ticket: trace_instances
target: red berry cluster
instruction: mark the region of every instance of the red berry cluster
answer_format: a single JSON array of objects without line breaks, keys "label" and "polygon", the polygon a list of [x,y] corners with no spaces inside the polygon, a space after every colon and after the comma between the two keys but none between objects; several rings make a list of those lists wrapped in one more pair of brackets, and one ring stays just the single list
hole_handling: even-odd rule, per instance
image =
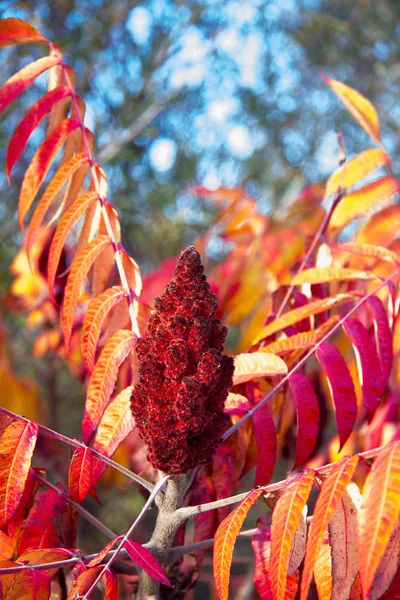
[{"label": "red berry cluster", "polygon": [[181,474],[212,459],[226,425],[227,418],[224,414],[224,405],[232,380],[234,365],[232,358],[222,355],[227,330],[215,316],[217,305],[215,294],[211,294],[198,253],[192,245],[182,252],[171,280],[164,292],[155,302],[155,310],[149,319],[148,336],[137,341],[136,349],[139,360],[139,381],[132,394],[132,412],[140,434],[148,446],[148,459],[153,466],[169,474]]}]

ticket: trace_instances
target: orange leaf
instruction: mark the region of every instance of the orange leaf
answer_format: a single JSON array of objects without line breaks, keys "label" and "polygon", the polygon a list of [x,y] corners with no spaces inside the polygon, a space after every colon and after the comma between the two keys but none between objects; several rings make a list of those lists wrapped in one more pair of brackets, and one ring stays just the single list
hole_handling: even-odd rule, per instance
[{"label": "orange leaf", "polygon": [[22,229],[24,219],[31,206],[38,191],[56,155],[71,132],[80,127],[80,121],[72,119],[65,119],[42,143],[37,150],[25,174],[21,187],[18,209],[19,223]]},{"label": "orange leaf", "polygon": [[329,599],[332,600],[332,575],[331,552],[329,544],[329,538],[326,532],[320,547],[314,569],[314,576],[319,600],[325,600]]},{"label": "orange leaf", "polygon": [[106,569],[105,574],[106,585],[105,586],[105,595],[104,600],[118,600],[118,580],[117,576],[114,571],[110,570],[111,569]]},{"label": "orange leaf", "polygon": [[59,262],[63,247],[70,231],[74,225],[98,197],[97,192],[87,192],[78,197],[78,198],[68,209],[65,213],[58,226],[53,237],[49,251],[48,274],[47,276],[50,293],[53,294],[53,289]]},{"label": "orange leaf", "polygon": [[335,281],[346,281],[365,280],[376,279],[376,277],[371,273],[348,268],[322,267],[317,267],[308,269],[294,276],[291,282],[292,285],[313,284]]},{"label": "orange leaf", "polygon": [[338,228],[342,228],[354,219],[361,216],[381,202],[389,198],[399,191],[399,184],[395,178],[391,176],[385,176],[368,184],[357,190],[346,195],[335,208],[329,223],[329,230]]},{"label": "orange leaf", "polygon": [[388,589],[392,582],[398,569],[398,564],[400,545],[400,530],[399,523],[397,522],[392,532],[384,553],[377,570],[369,595],[369,600],[379,600]]},{"label": "orange leaf", "polygon": [[75,600],[76,598],[83,597],[93,584],[96,580],[103,568],[103,566],[96,566],[88,569],[80,573],[76,580],[74,582],[70,590],[67,600]]},{"label": "orange leaf", "polygon": [[237,536],[242,526],[244,520],[249,510],[259,496],[263,493],[263,489],[257,489],[251,491],[235,510],[233,510],[220,524],[215,534],[213,569],[216,588],[219,596],[220,600],[228,600],[228,594],[230,574],[230,569],[232,561],[233,549]]},{"label": "orange leaf", "polygon": [[[131,409],[131,404],[130,400],[134,386],[130,386],[124,390],[106,407],[98,425],[93,444],[93,449],[108,457],[112,456],[120,444],[134,428],[134,422]],[[105,464],[97,461],[94,468],[92,485],[95,486],[105,468]]]},{"label": "orange leaf", "polygon": [[69,178],[79,169],[81,165],[86,163],[89,161],[89,157],[84,154],[75,154],[68,162],[61,166],[53,178],[40,200],[31,218],[27,232],[26,243],[26,250],[28,257],[44,217],[56,195]]},{"label": "orange leaf", "polygon": [[365,597],[369,594],[378,566],[383,556],[393,530],[398,520],[400,507],[400,442],[396,440],[383,449],[374,463],[365,483],[363,494],[363,500],[359,515],[360,533],[359,556],[359,568],[362,586]]},{"label": "orange leaf", "polygon": [[49,600],[50,596],[50,578],[48,574],[41,570],[30,570],[26,569],[13,575],[11,585],[7,589],[6,595],[0,597],[9,600]]},{"label": "orange leaf", "polygon": [[329,533],[329,540],[331,548],[332,580],[333,585],[332,600],[347,600],[358,572],[358,513],[361,503],[361,495],[358,486],[352,482],[347,487],[333,514],[328,527]]},{"label": "orange leaf", "polygon": [[91,484],[93,465],[93,456],[90,448],[84,448],[82,447],[75,450],[70,464],[68,480],[68,485],[72,499],[79,504],[83,502],[90,490]]},{"label": "orange leaf", "polygon": [[347,189],[352,187],[367,175],[377,169],[390,163],[390,158],[382,149],[369,149],[357,155],[334,172],[329,178],[326,185],[325,194],[325,198],[337,192],[339,188],[343,189]]},{"label": "orange leaf", "polygon": [[374,140],[380,146],[380,128],[378,116],[375,108],[372,103],[357,91],[341,82],[333,79],[321,72],[321,75],[326,84],[330,86],[352,116],[357,122]]},{"label": "orange leaf", "polygon": [[26,482],[37,437],[38,428],[35,423],[20,421],[15,421],[8,426],[0,439],[0,528],[3,529],[17,510]]},{"label": "orange leaf", "polygon": [[50,91],[37,100],[27,112],[14,131],[9,142],[6,155],[6,174],[9,181],[11,172],[14,166],[21,156],[25,149],[30,136],[34,130],[47,115],[56,103],[72,95],[72,90],[66,86],[62,86]]},{"label": "orange leaf", "polygon": [[[114,248],[110,247],[103,252],[101,258],[94,262],[91,280],[91,288],[93,296],[97,297],[100,294],[106,289],[107,283],[115,263],[115,253]],[[117,210],[112,205],[105,201],[100,217],[100,221],[98,231],[98,235],[109,234],[109,230],[104,220],[103,213],[105,211],[108,217],[112,233],[112,238],[116,246],[121,242],[121,235],[119,218]]]},{"label": "orange leaf", "polygon": [[111,395],[114,389],[120,366],[133,348],[136,342],[137,338],[131,331],[125,330],[119,330],[108,341],[104,347],[94,369],[89,383],[85,408],[85,412],[82,425],[83,439],[88,445],[107,406]]},{"label": "orange leaf", "polygon": [[259,352],[254,353],[240,354],[235,357],[235,369],[233,379],[233,385],[237,385],[241,383],[262,377],[277,375],[285,375],[287,372],[287,366],[283,360],[276,355]]},{"label": "orange leaf", "polygon": [[55,56],[46,56],[31,63],[23,68],[4,83],[0,90],[0,113],[4,111],[21,93],[27,89],[40,74],[60,63],[60,58]]},{"label": "orange leaf", "polygon": [[30,550],[19,556],[16,562],[33,565],[43,565],[43,570],[52,578],[58,570],[58,568],[54,567],[50,569],[46,568],[46,563],[51,563],[70,558],[74,554],[70,550],[59,548],[51,548],[47,549]]},{"label": "orange leaf", "polygon": [[299,307],[287,312],[264,327],[252,343],[254,345],[258,343],[265,338],[308,317],[312,316],[333,308],[348,301],[353,300],[363,294],[357,291],[346,293],[338,294],[335,296],[313,301],[304,306]]},{"label": "orange leaf", "polygon": [[333,466],[330,474],[324,481],[315,507],[308,540],[302,581],[301,586],[301,593],[300,600],[306,600],[312,577],[313,571],[324,535],[327,526],[352,477],[358,462],[358,455],[351,457],[345,457]]},{"label": "orange leaf", "polygon": [[288,479],[272,514],[271,541],[270,578],[275,600],[283,600],[285,593],[287,575],[292,544],[297,529],[300,523],[302,512],[307,501],[312,487],[315,476],[313,470],[295,475]]},{"label": "orange leaf", "polygon": [[83,326],[81,342],[82,344],[82,353],[85,366],[88,372],[92,373],[95,363],[95,357],[102,326],[111,309],[119,303],[126,296],[126,292],[122,286],[115,286],[106,290],[96,298],[92,300],[85,315]]},{"label": "orange leaf", "polygon": [[36,29],[24,20],[17,18],[6,18],[0,20],[0,47],[5,47],[10,45],[37,42],[48,42],[48,40],[41,35]]},{"label": "orange leaf", "polygon": [[73,261],[65,290],[63,306],[62,328],[64,336],[64,343],[68,353],[70,349],[70,341],[74,320],[75,311],[79,300],[81,287],[95,259],[100,255],[104,248],[111,244],[111,240],[106,234],[95,238],[85,247],[78,254]]}]

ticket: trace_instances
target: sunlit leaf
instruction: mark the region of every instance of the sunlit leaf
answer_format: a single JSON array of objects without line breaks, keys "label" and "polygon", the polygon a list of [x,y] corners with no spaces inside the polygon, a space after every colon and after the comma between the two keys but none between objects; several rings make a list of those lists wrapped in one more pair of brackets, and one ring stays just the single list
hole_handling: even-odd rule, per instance
[{"label": "sunlit leaf", "polygon": [[362,187],[346,195],[338,204],[334,210],[329,225],[329,229],[338,229],[344,227],[354,219],[364,215],[372,208],[399,192],[399,184],[395,178],[391,176],[385,176]]},{"label": "sunlit leaf", "polygon": [[324,481],[315,507],[310,529],[306,552],[303,575],[301,585],[301,593],[300,600],[306,600],[307,598],[314,568],[326,528],[330,521],[335,510],[347,487],[350,482],[358,462],[358,455],[351,457],[345,457],[333,466],[329,476]]},{"label": "sunlit leaf", "polygon": [[60,63],[60,58],[55,56],[45,56],[47,57],[40,58],[24,67],[4,83],[0,90],[0,113],[4,111],[21,93],[27,89],[40,74],[54,66]]},{"label": "sunlit leaf", "polygon": [[16,128],[11,137],[8,145],[6,157],[6,174],[9,180],[12,169],[19,159],[24,151],[30,136],[34,130],[47,115],[56,103],[72,95],[72,90],[64,85],[48,92],[34,103],[32,107],[27,112]]},{"label": "sunlit leaf", "polygon": [[382,558],[379,564],[369,595],[370,600],[379,600],[388,589],[392,582],[399,566],[400,536],[400,529],[398,521],[392,532]]},{"label": "sunlit leaf", "polygon": [[15,421],[8,426],[0,439],[0,528],[3,529],[17,510],[27,480],[33,452],[36,444],[38,428],[35,423],[20,421]]},{"label": "sunlit leaf", "polygon": [[296,405],[297,415],[296,459],[292,469],[295,469],[304,464],[310,456],[315,446],[319,430],[319,425],[320,413],[318,399],[312,385],[307,377],[300,373],[295,373],[290,377],[289,382],[290,388]]},{"label": "sunlit leaf", "polygon": [[82,424],[83,439],[88,446],[104,412],[108,404],[112,393],[114,389],[120,366],[133,348],[136,342],[137,337],[130,331],[126,330],[122,330],[115,333],[108,341],[104,347],[94,369],[89,383],[85,407],[85,412]]},{"label": "sunlit leaf", "polygon": [[36,151],[30,164],[25,174],[21,187],[18,208],[18,214],[20,227],[23,228],[24,219],[31,206],[48,171],[58,152],[69,135],[75,130],[80,127],[80,121],[73,119],[65,119],[42,143]]},{"label": "sunlit leaf", "polygon": [[344,243],[337,247],[337,250],[349,252],[375,258],[379,260],[385,260],[393,263],[400,266],[400,259],[399,255],[392,251],[384,247],[375,245],[368,244],[354,243]]},{"label": "sunlit leaf", "polygon": [[362,294],[361,292],[350,292],[310,302],[304,306],[299,307],[285,313],[280,317],[275,319],[265,326],[252,342],[253,345],[257,344],[265,338],[279,331],[295,324],[304,319],[309,317],[331,309],[339,305],[349,301],[354,300]]},{"label": "sunlit leaf", "polygon": [[356,90],[349,86],[339,81],[333,79],[321,72],[321,75],[325,82],[335,93],[344,105],[348,111],[357,122],[374,140],[378,144],[380,144],[380,127],[378,115],[375,108],[371,102]]},{"label": "sunlit leaf", "polygon": [[291,550],[296,531],[300,523],[302,512],[307,501],[314,481],[314,473],[312,470],[293,476],[288,479],[281,495],[274,509],[272,516],[271,541],[270,577],[275,600],[283,600],[285,593],[287,575]]},{"label": "sunlit leaf", "polygon": [[313,268],[307,269],[294,276],[291,282],[294,285],[312,284],[336,281],[351,281],[376,279],[376,277],[371,273],[348,268],[322,267]]},{"label": "sunlit leaf", "polygon": [[42,224],[45,215],[57,194],[63,186],[83,164],[87,163],[89,159],[87,155],[83,154],[75,154],[69,161],[62,165],[52,179],[40,200],[31,218],[28,226],[25,247],[29,257],[31,249],[36,239],[37,234]]},{"label": "sunlit leaf", "polygon": [[329,540],[331,548],[331,556],[333,585],[332,596],[331,600],[347,600],[358,571],[358,513],[361,503],[361,495],[358,486],[354,483],[350,483],[338,504],[336,509],[333,514],[328,526],[329,534]]},{"label": "sunlit leaf", "polygon": [[284,361],[276,355],[259,352],[254,353],[240,354],[235,357],[235,369],[233,379],[233,385],[237,385],[241,383],[263,377],[279,375],[283,375],[287,373],[287,367]]},{"label": "sunlit leaf", "polygon": [[240,394],[237,394],[230,392],[226,400],[225,405],[224,412],[228,414],[241,414],[245,413],[249,411],[251,407],[249,400],[244,396]]},{"label": "sunlit leaf", "polygon": [[63,216],[54,234],[51,244],[49,252],[48,271],[47,276],[50,293],[53,294],[53,289],[61,254],[68,235],[75,224],[92,204],[99,198],[97,192],[86,192],[80,196],[68,209]]},{"label": "sunlit leaf", "polygon": [[325,191],[325,198],[336,193],[340,189],[347,189],[352,187],[370,173],[390,163],[390,157],[381,149],[369,149],[357,155],[342,166],[333,173],[328,180]]},{"label": "sunlit leaf", "polygon": [[115,286],[106,290],[91,302],[85,315],[82,333],[82,353],[86,369],[90,373],[92,372],[95,364],[95,358],[98,342],[103,324],[111,309],[126,297],[126,292],[122,286]]},{"label": "sunlit leaf", "polygon": [[68,559],[74,554],[71,551],[63,548],[47,548],[45,549],[31,550],[24,553],[17,558],[17,562],[26,564],[37,565],[43,565],[43,570],[52,578],[59,569],[56,567],[46,568],[46,564]]},{"label": "sunlit leaf", "polygon": [[95,238],[74,258],[69,275],[65,291],[63,306],[62,323],[62,327],[64,338],[64,343],[68,353],[70,349],[70,340],[74,322],[75,311],[79,301],[81,287],[95,259],[101,254],[105,247],[111,245],[111,240],[106,234]]},{"label": "sunlit leaf", "polygon": [[215,535],[213,567],[215,584],[220,600],[228,600],[229,583],[234,544],[241,528],[244,520],[249,510],[259,496],[263,493],[263,489],[257,489],[250,492],[237,508],[234,509],[219,526]]},{"label": "sunlit leaf", "polygon": [[[94,440],[92,445],[93,449],[108,457],[112,456],[120,444],[134,428],[134,422],[132,414],[130,401],[133,389],[132,385],[124,390],[106,407],[98,425]],[[105,464],[97,461],[93,474],[92,484],[94,487],[105,468]]]},{"label": "sunlit leaf", "polygon": [[340,441],[340,448],[343,447],[352,432],[357,414],[357,399],[354,384],[345,360],[339,350],[331,344],[325,342],[320,345],[316,352],[317,359],[324,370],[328,380],[335,408],[335,415]]},{"label": "sunlit leaf", "polygon": [[365,597],[369,594],[378,567],[399,517],[400,503],[400,441],[395,441],[390,444],[379,453],[366,480],[363,492],[363,500],[359,515],[360,536],[359,553],[359,568],[362,586]]},{"label": "sunlit leaf", "polygon": [[0,47],[5,47],[10,45],[27,43],[42,42],[48,42],[48,40],[41,35],[34,27],[24,20],[14,17],[2,19],[0,21]]}]

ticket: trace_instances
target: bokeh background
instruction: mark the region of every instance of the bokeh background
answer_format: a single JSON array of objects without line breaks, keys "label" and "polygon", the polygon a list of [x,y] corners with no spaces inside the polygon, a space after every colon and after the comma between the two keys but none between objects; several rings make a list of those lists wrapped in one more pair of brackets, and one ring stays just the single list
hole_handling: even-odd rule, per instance
[{"label": "bokeh background", "polygon": [[[319,69],[359,90],[375,104],[382,123],[382,143],[393,158],[394,173],[399,172],[400,4],[397,0],[154,0],[143,1],[123,0],[0,0],[0,17],[22,17],[62,47],[66,61],[77,71],[77,88],[87,105],[87,126],[94,132],[97,144],[96,155],[108,174],[110,189],[109,198],[121,212],[124,245],[146,274],[206,230],[213,217],[213,206],[190,190],[194,184],[211,189],[241,186],[257,201],[260,212],[269,214],[298,195],[310,183],[322,183],[338,164],[337,130],[342,132],[349,156],[370,146],[370,141],[319,77]],[[16,214],[19,185],[33,151],[30,145],[14,173],[11,186],[0,168],[0,304],[12,373],[35,382],[37,390],[14,386],[15,411],[30,416],[28,408],[40,398],[41,407],[33,416],[67,435],[79,437],[84,391],[57,355],[38,359],[32,356],[33,331],[24,326],[25,317],[10,301],[9,292],[13,277],[9,269],[21,241]],[[103,506],[91,506],[99,518],[121,531],[139,504],[133,495],[115,492],[117,482],[110,474],[109,487],[102,494]],[[28,106],[47,83],[44,75],[3,115],[0,124],[0,165],[3,165],[8,139]],[[29,46],[2,50],[0,66],[0,83],[41,54],[42,48]],[[62,475],[69,462],[58,447],[47,467]],[[85,538],[89,550],[98,548],[97,538],[90,533]],[[222,243],[215,238],[210,253],[218,257]],[[0,360],[0,384],[8,391]],[[36,145],[40,132],[31,136]]]}]

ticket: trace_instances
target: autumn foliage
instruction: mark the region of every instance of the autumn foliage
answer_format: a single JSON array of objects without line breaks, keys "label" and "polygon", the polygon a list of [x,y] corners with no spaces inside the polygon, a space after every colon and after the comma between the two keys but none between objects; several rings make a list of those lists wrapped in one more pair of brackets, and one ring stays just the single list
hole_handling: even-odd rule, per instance
[{"label": "autumn foliage", "polygon": [[[120,560],[139,586],[138,597],[179,597],[183,597],[199,578],[207,550],[213,549],[213,583],[220,600],[230,597],[230,573],[235,567],[236,538],[250,539],[254,557],[254,588],[249,597],[276,600],[316,597],[323,600],[397,598],[400,593],[399,552],[400,469],[399,388],[400,323],[399,300],[400,262],[398,184],[381,141],[378,115],[370,102],[353,89],[322,74],[323,78],[375,145],[348,160],[342,144],[340,164],[324,186],[309,186],[289,205],[268,217],[259,213],[256,202],[241,189],[208,190],[194,185],[191,192],[206,197],[218,213],[209,231],[183,252],[143,279],[138,265],[124,248],[118,212],[107,200],[107,176],[95,158],[93,134],[84,126],[85,104],[76,91],[76,73],[63,59],[61,50],[26,22],[13,18],[0,21],[0,45],[42,44],[45,56],[26,66],[0,87],[1,113],[44,72],[48,72],[48,90],[28,109],[9,140],[5,170],[9,179],[36,128],[43,122],[45,134],[25,172],[17,205],[24,246],[12,265],[14,306],[27,313],[27,326],[35,330],[34,356],[61,356],[86,389],[86,401],[82,411],[82,442],[45,427],[5,398],[0,410],[0,598],[24,599],[57,597],[87,600],[98,586],[108,600],[133,592],[132,582],[122,579]],[[81,506],[89,494],[97,498],[107,464],[137,483],[128,492],[136,495],[142,487],[147,498],[142,514],[117,535]],[[43,438],[74,447],[67,477],[54,486],[40,465],[40,447],[35,444]],[[99,529],[111,541],[94,555],[85,555],[76,545],[78,516]],[[136,525],[154,501],[159,517],[146,545],[134,540]],[[0,379],[8,389],[28,389],[13,372],[1,338]],[[212,236],[226,242],[224,259],[218,262],[205,261]],[[126,453],[131,469],[111,459],[118,447]],[[245,518],[253,513],[259,517],[255,528],[242,529]],[[31,389],[32,406],[38,401]],[[194,527],[185,527],[192,516]]]}]

